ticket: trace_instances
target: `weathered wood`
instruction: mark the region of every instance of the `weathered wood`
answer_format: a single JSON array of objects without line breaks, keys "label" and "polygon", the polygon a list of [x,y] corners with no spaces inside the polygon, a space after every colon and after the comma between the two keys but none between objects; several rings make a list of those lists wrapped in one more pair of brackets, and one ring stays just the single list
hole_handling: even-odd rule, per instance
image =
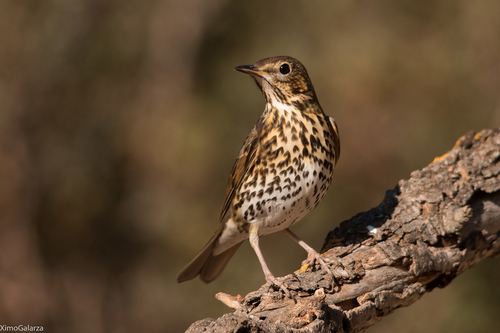
[{"label": "weathered wood", "polygon": [[332,292],[329,282],[317,265],[316,270],[305,269],[288,276],[284,283],[297,299],[296,303],[283,295],[279,289],[269,289],[267,285],[241,299],[222,294],[217,297],[238,309],[217,319],[206,319],[193,323],[187,332],[362,332],[396,309],[414,303],[425,293],[436,287],[443,288],[458,275],[485,258],[497,256],[500,252],[500,129],[482,131],[476,134],[470,132],[458,140],[453,149],[423,169],[412,173],[410,180],[401,180],[395,188],[386,192],[385,198],[379,206],[341,223],[339,227],[329,233],[322,250],[325,259],[330,261],[337,284]]}]

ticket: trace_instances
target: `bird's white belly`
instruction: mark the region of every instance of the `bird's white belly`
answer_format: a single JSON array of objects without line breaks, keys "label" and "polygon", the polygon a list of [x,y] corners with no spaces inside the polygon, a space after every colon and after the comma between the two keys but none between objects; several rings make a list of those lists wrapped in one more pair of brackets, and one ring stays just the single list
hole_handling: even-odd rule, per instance
[{"label": "bird's white belly", "polygon": [[214,249],[214,255],[221,253],[240,242],[248,238],[249,225],[255,223],[259,224],[259,235],[264,235],[280,231],[289,227],[300,220],[318,204],[326,193],[330,183],[331,175],[329,171],[320,165],[311,162],[307,160],[300,169],[294,168],[294,172],[281,173],[279,183],[274,176],[268,176],[264,186],[258,185],[248,193],[249,200],[242,201],[237,210],[232,212],[231,216],[226,223],[226,227]]},{"label": "bird's white belly", "polygon": [[[287,228],[300,220],[317,205],[328,188],[331,177],[331,175],[326,175],[327,170],[316,164],[306,162],[302,170],[291,177],[286,177],[282,186],[282,191],[276,192],[271,195],[269,199],[270,204],[267,213],[264,209],[264,214],[258,215],[252,220],[247,221],[250,223],[259,223],[259,234],[262,235],[273,233]],[[324,178],[322,180],[317,177],[320,173]],[[291,178],[293,179],[290,183],[286,180]],[[271,200],[276,197],[276,202]]]}]

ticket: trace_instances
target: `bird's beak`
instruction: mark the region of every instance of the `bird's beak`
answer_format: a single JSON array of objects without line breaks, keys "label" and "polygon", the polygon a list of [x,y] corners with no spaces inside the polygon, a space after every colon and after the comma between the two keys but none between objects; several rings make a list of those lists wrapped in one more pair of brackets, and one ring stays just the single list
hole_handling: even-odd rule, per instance
[{"label": "bird's beak", "polygon": [[259,71],[255,69],[254,65],[243,65],[235,67],[235,70],[254,76],[263,76],[264,72],[263,71]]}]

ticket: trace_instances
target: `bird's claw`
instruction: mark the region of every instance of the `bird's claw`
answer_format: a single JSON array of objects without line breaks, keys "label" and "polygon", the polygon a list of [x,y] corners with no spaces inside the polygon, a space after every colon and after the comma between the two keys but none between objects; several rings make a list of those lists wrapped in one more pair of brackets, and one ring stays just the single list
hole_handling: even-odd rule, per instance
[{"label": "bird's claw", "polygon": [[318,253],[314,251],[315,252],[309,252],[307,257],[302,263],[303,266],[306,265],[313,267],[314,267],[315,262],[318,262],[323,270],[324,270],[331,279],[331,283],[332,287],[330,291],[330,292],[334,290],[335,284],[335,280],[334,276],[332,272],[321,255]]},{"label": "bird's claw", "polygon": [[274,285],[278,286],[284,293],[287,297],[291,298],[295,303],[297,302],[295,298],[284,284],[282,281],[283,281],[289,277],[290,275],[283,277],[278,278],[271,274],[267,276],[266,275],[267,284],[269,284],[268,289],[268,290]]}]

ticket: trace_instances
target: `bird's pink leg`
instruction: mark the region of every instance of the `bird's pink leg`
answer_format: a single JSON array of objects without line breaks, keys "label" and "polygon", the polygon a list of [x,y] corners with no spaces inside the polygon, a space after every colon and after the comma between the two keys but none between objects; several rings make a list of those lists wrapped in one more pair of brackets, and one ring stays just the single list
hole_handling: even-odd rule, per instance
[{"label": "bird's pink leg", "polygon": [[267,283],[274,284],[280,287],[288,297],[294,299],[293,295],[290,292],[281,281],[274,276],[270,271],[266,263],[259,246],[258,225],[254,223],[250,225],[249,235],[249,239],[250,243],[256,254],[259,260],[265,275]]},{"label": "bird's pink leg", "polygon": [[334,282],[333,274],[323,259],[320,254],[307,244],[291,231],[287,228],[282,231],[289,236],[307,251],[308,255],[307,259],[302,262],[302,265],[314,265],[315,260],[321,265],[322,269],[328,273],[332,278],[332,287]]}]

